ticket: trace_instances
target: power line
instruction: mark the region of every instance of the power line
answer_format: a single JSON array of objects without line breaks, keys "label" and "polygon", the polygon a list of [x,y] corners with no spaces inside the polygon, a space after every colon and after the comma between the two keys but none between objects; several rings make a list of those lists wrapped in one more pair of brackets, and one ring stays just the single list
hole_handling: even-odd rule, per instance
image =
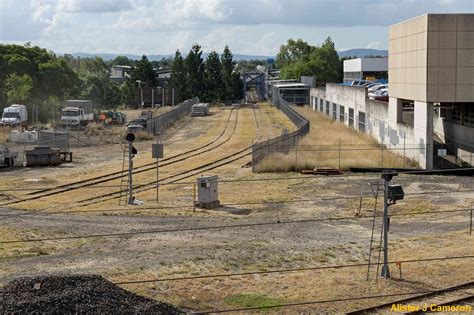
[{"label": "power line", "polygon": [[[318,179],[321,177],[303,176],[298,177],[290,177],[268,178],[245,179],[227,180],[219,180],[219,183],[251,182],[260,181],[270,181],[293,180],[301,180]],[[396,173],[401,174],[407,174],[407,175],[420,173],[425,174],[430,174],[447,173],[455,171],[474,171],[474,168],[453,168],[451,169],[429,170],[415,170],[417,169],[409,170],[396,170]],[[384,174],[384,170],[387,171],[391,168],[386,168],[380,172],[376,173],[353,173],[337,175],[332,175],[329,177],[374,177],[379,175]],[[65,187],[49,187],[45,187],[31,188],[22,188],[4,189],[0,190],[0,192],[17,191],[30,191],[46,189],[60,189]],[[187,182],[179,181],[181,182],[163,183],[159,186],[176,185],[184,185],[195,184],[195,182]],[[97,186],[92,184],[92,186],[77,187],[80,188],[113,188],[120,187],[117,185],[101,186]],[[79,183],[71,183],[66,185],[82,185]]]},{"label": "power line", "polygon": [[[200,231],[218,230],[225,229],[244,228],[260,226],[267,226],[285,224],[294,224],[309,223],[327,221],[337,221],[361,219],[370,219],[374,217],[373,214],[372,216],[344,217],[339,217],[315,219],[311,219],[290,221],[262,222],[239,224],[232,225],[212,226],[187,228],[175,229],[148,230],[125,232],[106,233],[100,234],[93,234],[72,236],[56,237],[50,237],[31,239],[26,239],[6,241],[1,241],[0,244],[30,243],[34,242],[53,241],[57,241],[77,239],[115,237],[137,235],[171,233],[179,232]],[[474,209],[456,209],[458,210],[440,211],[430,211],[414,213],[396,214],[392,214],[391,217],[402,216],[411,216],[429,214],[451,213],[472,211]],[[378,218],[382,216],[374,216]]]},{"label": "power line", "polygon": [[[365,267],[369,265],[380,265],[384,263],[378,262],[376,263],[362,263],[339,265],[320,266],[289,269],[283,269],[266,271],[244,272],[240,273],[222,274],[195,276],[171,278],[161,278],[142,280],[119,281],[117,282],[112,282],[117,285],[127,285],[149,283],[174,281],[193,280],[215,278],[236,277],[254,275],[288,273],[306,271],[310,271],[330,269],[339,269],[350,268]],[[463,256],[455,256],[415,259],[397,261],[389,262],[389,264],[404,263],[426,262],[450,260],[470,259],[474,259],[474,255],[467,255]]]},{"label": "power line", "polygon": [[191,313],[194,314],[205,314],[220,313],[239,312],[246,311],[267,309],[287,307],[301,306],[319,304],[331,303],[353,301],[367,299],[384,298],[389,297],[412,295],[425,294],[436,293],[440,290],[433,290],[431,291],[414,291],[410,292],[389,294],[361,296],[357,297],[343,298],[323,300],[303,302],[280,304],[264,306],[253,307],[239,308],[229,309],[215,310],[196,312]]},{"label": "power line", "polygon": [[[243,272],[239,273],[217,274],[195,276],[168,278],[159,278],[140,280],[118,281],[112,282],[116,285],[129,285],[162,282],[169,282],[193,280],[219,278],[238,277],[256,275],[275,274],[299,272],[321,270],[365,267],[369,265],[368,263],[358,263],[354,264],[333,265],[325,266],[320,266],[300,268],[271,270],[267,271]],[[462,256],[457,256],[439,257],[427,258],[413,259],[389,262],[390,264],[403,263],[405,264],[423,262],[430,262],[452,260],[474,259],[474,255],[466,255]],[[0,293],[13,293],[15,292],[4,291],[6,290],[0,291]],[[381,263],[370,263],[372,265],[383,264]],[[32,290],[25,290],[25,292],[32,291],[37,291],[36,289]]]},{"label": "power line", "polygon": [[[44,211],[49,209],[44,209],[22,213],[12,214],[0,214],[0,220],[7,219],[13,217],[41,215],[66,214],[83,213],[106,212],[139,211],[156,210],[154,211],[169,209],[180,209],[193,208],[193,206],[185,205],[180,206],[162,206],[142,208],[112,209],[98,209],[86,210],[64,211]],[[374,195],[352,195],[354,196],[326,197],[323,196],[309,199],[285,200],[275,200],[255,202],[229,203],[225,203],[224,206],[239,206],[262,205],[277,204],[294,203],[307,202],[322,201],[347,200],[365,198],[372,198]],[[440,194],[463,193],[474,192],[474,189],[470,190],[462,190],[440,191],[435,191],[412,193],[405,193],[405,196],[410,196],[431,195]]]}]

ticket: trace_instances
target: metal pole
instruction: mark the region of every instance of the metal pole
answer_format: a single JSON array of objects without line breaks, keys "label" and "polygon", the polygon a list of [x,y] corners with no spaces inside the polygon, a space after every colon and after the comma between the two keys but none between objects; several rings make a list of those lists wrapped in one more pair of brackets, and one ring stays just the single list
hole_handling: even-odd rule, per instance
[{"label": "metal pole", "polygon": [[172,88],[172,106],[176,105],[175,104],[175,90],[176,89]]},{"label": "metal pole", "polygon": [[165,88],[162,88],[162,106],[161,104],[162,107],[165,106]]},{"label": "metal pole", "polygon": [[472,226],[473,214],[473,210],[471,210],[470,213],[470,235],[472,235]]},{"label": "metal pole", "polygon": [[134,204],[133,189],[133,181],[132,177],[133,173],[133,168],[132,149],[132,142],[128,142],[128,146],[129,168],[128,172],[129,182],[129,188],[128,186],[129,194],[129,198],[128,203],[129,205],[133,205]]},{"label": "metal pole", "polygon": [[382,169],[384,166],[384,153],[383,155],[384,151],[384,140],[382,140],[381,152],[381,156],[382,162],[381,160],[382,165]]},{"label": "metal pole", "polygon": [[193,212],[197,211],[196,210],[196,185],[198,184],[194,183],[193,188]]},{"label": "metal pole", "polygon": [[143,103],[143,90],[140,82],[140,87],[141,99],[140,108],[142,109],[144,104]]},{"label": "metal pole", "polygon": [[338,159],[338,168],[340,171],[341,167],[341,140],[339,137],[339,144]]},{"label": "metal pole", "polygon": [[388,263],[388,179],[384,179],[384,201],[383,224],[383,264],[381,273],[381,277],[386,279],[391,277],[390,276],[390,275]]},{"label": "metal pole", "polygon": [[154,110],[155,106],[154,97],[154,93],[155,89],[152,89],[152,107]]},{"label": "metal pole", "polygon": [[157,162],[156,169],[156,178],[157,182],[156,187],[156,201],[158,205],[159,199],[159,160],[157,157],[156,162]]}]

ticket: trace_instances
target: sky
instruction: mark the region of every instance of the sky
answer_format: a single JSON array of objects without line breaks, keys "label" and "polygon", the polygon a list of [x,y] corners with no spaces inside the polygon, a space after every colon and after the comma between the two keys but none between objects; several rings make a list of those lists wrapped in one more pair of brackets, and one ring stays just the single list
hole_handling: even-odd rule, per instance
[{"label": "sky", "polygon": [[474,13],[474,0],[0,0],[0,43],[12,43],[23,44],[27,42],[61,53],[85,52],[92,53],[172,54],[178,49],[187,53],[193,43],[199,43],[206,52],[214,50],[221,52],[227,43],[234,53],[254,55],[275,55],[288,38],[300,38],[314,45],[320,44],[328,36],[332,37],[339,51],[354,48],[387,49],[387,26],[426,13]]}]

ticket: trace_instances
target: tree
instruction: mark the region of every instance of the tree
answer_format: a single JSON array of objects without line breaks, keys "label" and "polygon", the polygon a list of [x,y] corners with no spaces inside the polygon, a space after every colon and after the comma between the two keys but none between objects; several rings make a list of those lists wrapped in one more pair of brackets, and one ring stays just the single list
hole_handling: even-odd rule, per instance
[{"label": "tree", "polygon": [[328,82],[339,82],[342,77],[342,64],[336,51],[334,43],[329,36],[320,47],[311,46],[301,40],[296,41],[288,40],[288,45],[282,45],[276,61],[280,67],[282,79],[298,79],[302,76],[316,76],[317,84],[324,84]]},{"label": "tree", "polygon": [[240,78],[240,74],[235,71],[235,64],[233,60],[233,55],[228,46],[226,45],[222,54],[221,58],[223,77],[224,90],[223,97],[224,100],[230,100],[241,99],[242,97],[243,82]]},{"label": "tree", "polygon": [[278,67],[282,68],[289,65],[299,61],[307,61],[314,50],[316,50],[316,47],[310,45],[306,42],[300,39],[296,41],[292,39],[289,39],[286,45],[282,45],[280,48],[280,52],[277,54],[277,58],[276,62]]},{"label": "tree", "polygon": [[171,66],[171,72],[169,84],[172,88],[174,88],[178,97],[178,101],[181,102],[185,100],[191,96],[188,94],[188,90],[186,87],[186,83],[187,75],[184,63],[184,60],[179,50],[177,50]]},{"label": "tree", "polygon": [[217,102],[221,100],[224,91],[223,76],[222,68],[218,53],[213,50],[208,56],[205,64],[204,81],[205,92],[203,94],[203,99],[208,102]]},{"label": "tree", "polygon": [[143,55],[141,59],[142,60],[137,61],[134,68],[132,69],[131,76],[132,83],[137,81],[138,80],[142,82],[146,82],[147,86],[152,87],[156,85],[155,70],[154,72],[153,67],[151,63],[148,59],[147,56]]},{"label": "tree", "polygon": [[203,87],[204,67],[204,63],[203,63],[201,46],[195,43],[186,58],[184,62],[185,68],[187,75],[186,82],[187,94],[191,97],[196,97],[194,96],[202,97]]},{"label": "tree", "polygon": [[33,82],[31,78],[28,74],[19,75],[15,73],[12,73],[7,76],[5,83],[6,98],[9,103],[14,103],[25,104],[29,100],[33,86]]},{"label": "tree", "polygon": [[134,62],[134,61],[125,56],[116,56],[114,59],[109,62],[111,66],[112,65],[116,65],[129,66],[133,66]]}]

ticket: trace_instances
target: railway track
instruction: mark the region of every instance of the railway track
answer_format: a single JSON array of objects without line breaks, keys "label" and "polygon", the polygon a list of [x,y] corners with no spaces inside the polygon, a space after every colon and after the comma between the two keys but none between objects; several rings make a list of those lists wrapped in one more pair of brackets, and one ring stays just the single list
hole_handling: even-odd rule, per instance
[{"label": "railway track", "polygon": [[[232,108],[226,121],[224,128],[216,138],[209,142],[201,146],[170,157],[162,160],[161,167],[177,163],[198,155],[202,154],[210,150],[220,147],[230,139],[235,131],[237,124],[239,109]],[[0,205],[3,206],[29,201],[68,192],[82,188],[104,183],[127,176],[121,171],[117,171],[104,175],[90,178],[74,182],[40,190],[28,194],[29,197],[7,202]],[[156,170],[156,162],[148,163],[135,168],[132,174],[137,174],[154,170]],[[237,112],[231,133],[225,140],[213,146],[211,146],[222,138],[228,129],[232,115],[235,110]]]},{"label": "railway track", "polygon": [[422,314],[428,312],[437,312],[437,307],[458,306],[456,305],[462,306],[469,305],[474,307],[474,281],[470,281],[462,284],[417,295],[412,297],[401,299],[367,308],[347,313],[351,315],[366,314],[377,314],[394,312],[393,308],[402,307],[409,305],[413,307],[406,310],[395,311],[396,313],[411,314]]},{"label": "railway track", "polygon": [[[177,173],[163,178],[158,181],[159,184],[164,185],[171,184],[199,174],[205,171],[208,171],[231,163],[251,155],[251,151],[252,145],[213,161],[188,170]],[[118,198],[128,190],[126,189],[121,189],[121,190],[104,194],[81,200],[78,203],[79,206],[87,206]],[[157,180],[135,186],[134,187],[134,192],[138,193],[152,189],[156,189]],[[235,127],[237,124],[237,119],[232,133],[226,141],[230,139],[235,131]]]}]

